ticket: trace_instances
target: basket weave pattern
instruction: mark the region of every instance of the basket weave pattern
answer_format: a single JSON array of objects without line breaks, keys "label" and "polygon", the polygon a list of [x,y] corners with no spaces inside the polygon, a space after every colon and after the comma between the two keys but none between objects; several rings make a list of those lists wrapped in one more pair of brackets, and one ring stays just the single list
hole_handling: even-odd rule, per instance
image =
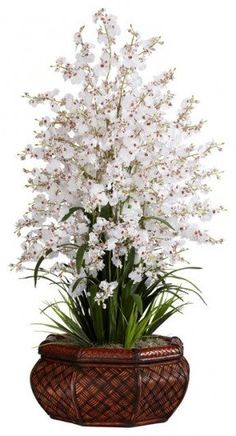
[{"label": "basket weave pattern", "polygon": [[85,425],[124,426],[131,426],[166,421],[172,414],[178,406],[183,398],[188,385],[189,373],[189,366],[182,353],[182,342],[177,338],[170,339],[170,345],[149,349],[132,350],[99,348],[81,349],[72,346],[55,343],[56,336],[43,344],[39,351],[42,357],[36,364],[31,373],[31,383],[34,394],[39,403],[48,414],[53,418]]}]

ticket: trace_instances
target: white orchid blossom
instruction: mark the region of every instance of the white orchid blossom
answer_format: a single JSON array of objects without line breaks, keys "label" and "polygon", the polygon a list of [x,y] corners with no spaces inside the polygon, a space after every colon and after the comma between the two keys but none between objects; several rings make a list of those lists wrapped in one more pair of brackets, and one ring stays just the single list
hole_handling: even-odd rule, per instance
[{"label": "white orchid blossom", "polygon": [[[23,217],[17,222],[17,234],[23,238],[23,252],[14,267],[21,269],[37,259],[48,248],[57,249],[55,267],[59,274],[67,266],[77,279],[74,251],[68,244],[86,245],[83,274],[96,278],[105,265],[104,254],[109,251],[114,266],[120,268],[122,258],[127,256],[132,246],[136,253],[136,269],[128,275],[135,282],[140,281],[147,270],[149,279],[154,278],[158,268],[164,268],[183,260],[183,252],[188,241],[214,244],[222,241],[211,236],[206,225],[211,217],[221,211],[224,207],[210,204],[208,197],[210,189],[208,181],[221,176],[217,168],[201,164],[216,150],[221,150],[222,145],[212,140],[206,144],[197,142],[196,137],[205,122],[201,120],[195,123],[191,119],[192,110],[198,102],[194,97],[187,98],[175,113],[171,107],[171,117],[167,111],[173,104],[173,95],[167,87],[174,75],[174,70],[166,71],[144,85],[139,73],[145,68],[147,59],[162,42],[160,37],[143,40],[133,28],[129,27],[129,41],[117,52],[116,39],[120,32],[116,18],[102,10],[96,13],[94,19],[98,26],[98,43],[102,46],[100,57],[94,51],[94,45],[84,41],[85,30],[81,28],[75,35],[76,54],[73,62],[63,58],[56,59],[55,70],[74,85],[74,93],[61,94],[56,90],[36,95],[25,94],[32,106],[44,103],[51,108],[51,115],[38,120],[39,127],[35,135],[35,143],[26,147],[20,155],[21,159],[39,160],[37,166],[24,169],[28,177],[27,185],[36,194]],[[113,292],[118,283],[102,281],[95,301],[102,304]],[[78,293],[85,289],[84,282],[74,290]],[[72,208],[76,208],[67,220],[62,219]],[[67,257],[67,261],[60,262],[59,251]],[[109,209],[109,216],[104,215],[104,208]]]}]

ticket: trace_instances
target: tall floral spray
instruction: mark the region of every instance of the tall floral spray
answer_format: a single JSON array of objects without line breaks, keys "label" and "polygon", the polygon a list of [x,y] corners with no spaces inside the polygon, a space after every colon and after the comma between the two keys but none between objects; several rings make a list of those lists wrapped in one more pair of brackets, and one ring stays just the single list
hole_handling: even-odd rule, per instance
[{"label": "tall floral spray", "polygon": [[73,63],[61,56],[56,62],[54,69],[74,85],[74,92],[61,95],[58,89],[36,95],[24,94],[31,105],[47,104],[53,113],[38,120],[38,129],[35,135],[35,143],[26,147],[20,155],[21,159],[38,159],[37,167],[24,170],[28,177],[27,185],[34,194],[27,211],[17,224],[17,235],[23,237],[23,253],[14,266],[16,270],[31,270],[36,285],[38,280],[45,279],[59,287],[61,303],[54,300],[48,307],[54,314],[45,312],[50,320],[49,327],[62,331],[81,346],[95,343],[118,342],[129,348],[139,339],[154,332],[167,318],[187,304],[184,295],[200,291],[185,278],[179,277],[179,271],[188,267],[176,267],[184,258],[187,243],[191,241],[214,244],[222,241],[211,236],[206,228],[206,221],[222,210],[222,206],[211,205],[208,200],[209,180],[220,176],[218,169],[202,165],[212,152],[222,149],[222,144],[211,141],[203,144],[195,140],[205,121],[193,123],[191,119],[192,110],[198,102],[193,96],[184,100],[174,116],[169,114],[174,95],[167,89],[174,76],[174,68],[157,76],[148,83],[143,83],[141,73],[146,67],[146,60],[162,43],[160,36],[145,40],[130,26],[128,30],[129,41],[118,51],[116,41],[120,31],[116,18],[101,8],[93,17],[97,27],[97,41],[101,47],[99,55],[95,46],[84,39],[84,26],[74,35],[75,59]]}]

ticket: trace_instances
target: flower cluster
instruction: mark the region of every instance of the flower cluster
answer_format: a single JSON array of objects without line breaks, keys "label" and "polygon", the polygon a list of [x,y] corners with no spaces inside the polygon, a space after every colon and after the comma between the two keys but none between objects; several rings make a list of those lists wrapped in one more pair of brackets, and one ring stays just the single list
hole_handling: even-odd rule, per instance
[{"label": "flower cluster", "polygon": [[[50,271],[59,274],[66,274],[72,285],[72,292],[80,293],[86,289],[85,277],[97,278],[104,269],[106,255],[110,256],[112,266],[122,269],[122,259],[126,259],[131,248],[135,249],[135,266],[129,276],[135,283],[141,281],[145,274],[149,282],[155,278],[157,271],[183,260],[186,241],[214,243],[221,242],[209,235],[205,222],[222,210],[222,206],[210,205],[208,198],[210,178],[220,178],[218,169],[203,165],[203,160],[216,150],[222,150],[222,144],[212,141],[200,145],[196,140],[196,135],[202,128],[204,121],[192,122],[192,111],[198,102],[193,96],[185,100],[173,116],[167,115],[174,98],[168,87],[174,76],[173,69],[156,76],[148,83],[143,83],[140,73],[146,66],[146,60],[162,42],[160,36],[144,40],[130,25],[128,42],[118,50],[117,37],[120,31],[116,18],[102,9],[94,15],[101,52],[98,57],[94,50],[94,45],[84,41],[84,26],[75,35],[74,40],[76,49],[75,60],[71,62],[64,58],[57,59],[54,69],[75,86],[75,92],[62,95],[56,90],[33,96],[26,92],[25,96],[33,106],[43,103],[50,106],[52,114],[39,119],[34,144],[26,147],[20,154],[22,160],[28,159],[38,160],[37,166],[23,170],[28,176],[27,186],[31,188],[35,195],[26,212],[17,224],[17,234],[25,239],[22,244],[23,253],[14,267],[20,270],[49,250],[51,261]],[[96,300],[101,305],[111,295],[117,284],[109,281],[109,275],[106,281],[101,281]],[[76,270],[75,248],[86,246],[80,275]]]},{"label": "flower cluster", "polygon": [[103,308],[106,308],[106,303],[103,302],[113,295],[113,291],[118,287],[118,282],[116,281],[108,283],[107,281],[101,281],[99,287],[99,292],[96,293],[95,300],[98,304],[99,306],[101,302],[103,306]]}]

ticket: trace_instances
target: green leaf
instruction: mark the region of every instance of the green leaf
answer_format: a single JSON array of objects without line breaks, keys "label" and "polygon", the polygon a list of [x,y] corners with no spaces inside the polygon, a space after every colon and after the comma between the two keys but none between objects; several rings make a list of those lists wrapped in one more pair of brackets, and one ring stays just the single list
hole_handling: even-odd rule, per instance
[{"label": "green leaf", "polygon": [[175,230],[168,221],[165,220],[165,219],[153,216],[149,216],[151,217],[143,217],[142,220],[156,220],[160,222],[170,228],[170,229]]},{"label": "green leaf", "polygon": [[112,208],[109,203],[107,204],[101,208],[100,216],[106,219],[107,220],[112,217]]},{"label": "green leaf", "polygon": [[118,302],[118,289],[115,289],[113,293],[112,297],[109,298],[107,303],[108,319],[108,324],[109,336],[108,338],[109,342],[113,342],[116,338],[117,328],[117,322]]},{"label": "green leaf", "polygon": [[84,210],[84,208],[82,207],[74,207],[70,208],[67,214],[65,214],[61,220],[61,222],[62,222],[66,221],[69,217],[77,211],[80,210]]},{"label": "green leaf", "polygon": [[36,288],[37,282],[39,269],[41,264],[46,257],[52,252],[52,249],[47,249],[44,256],[43,254],[38,260],[35,267],[34,272],[34,285]]},{"label": "green leaf", "polygon": [[123,278],[123,282],[125,282],[127,280],[128,276],[132,271],[134,267],[135,252],[135,248],[133,247],[132,246],[128,254],[127,260],[124,267]]},{"label": "green leaf", "polygon": [[196,270],[194,269],[198,270],[203,268],[199,267],[181,267],[183,268],[178,268],[170,271],[166,273],[162,276],[162,279],[166,279],[165,278],[172,275],[173,273],[184,270],[191,269]]},{"label": "green leaf", "polygon": [[87,246],[87,244],[83,244],[78,250],[76,256],[76,265],[77,273],[79,274],[83,261],[84,254],[86,250]]},{"label": "green leaf", "polygon": [[145,334],[149,335],[154,333],[157,328],[162,324],[169,318],[174,314],[177,312],[181,312],[181,310],[182,308],[191,303],[185,303],[183,304],[173,308],[172,310],[168,311],[154,321],[149,325],[147,330]]},{"label": "green leaf", "polygon": [[[57,286],[63,290],[65,290],[64,286],[62,282],[56,282],[50,278],[43,275],[37,275],[37,282],[40,279],[44,279],[50,282],[50,284],[53,284]],[[34,275],[29,275],[31,276],[27,276],[19,278],[20,280],[34,278]],[[41,269],[40,270],[41,272]]]},{"label": "green leaf", "polygon": [[73,313],[71,305],[70,306],[71,299],[67,300],[66,298],[64,301],[67,305],[69,310],[69,315],[68,315],[59,308],[58,302],[56,302],[49,307],[54,311],[54,312],[60,319],[64,324],[64,325],[53,319],[46,313],[44,314],[59,327],[61,328],[62,327],[73,335],[88,344],[91,342],[81,327]]},{"label": "green leaf", "polygon": [[105,331],[103,319],[103,312],[104,310],[101,305],[99,305],[94,301],[96,293],[98,292],[98,286],[94,285],[93,285],[89,287],[90,297],[88,298],[91,316],[94,330],[96,337],[97,343],[101,344],[104,343],[105,337]]},{"label": "green leaf", "polygon": [[83,280],[85,280],[83,279],[87,277],[81,277],[77,279],[76,278],[75,283],[74,281],[71,291],[72,289],[72,293],[75,291],[79,283]]},{"label": "green leaf", "polygon": [[131,294],[131,296],[133,299],[135,303],[140,314],[141,316],[143,312],[143,304],[141,296],[137,294]]},{"label": "green leaf", "polygon": [[130,315],[126,329],[124,341],[124,347],[127,348],[131,348],[134,341],[134,337],[137,323],[137,309],[134,307]]},{"label": "green leaf", "polygon": [[138,308],[134,307],[129,318],[125,334],[125,338],[124,343],[125,348],[131,348],[135,343],[139,339],[146,334],[145,332],[148,324],[153,315],[153,310],[151,307],[150,309],[142,318],[138,320],[138,316],[137,309]]}]

